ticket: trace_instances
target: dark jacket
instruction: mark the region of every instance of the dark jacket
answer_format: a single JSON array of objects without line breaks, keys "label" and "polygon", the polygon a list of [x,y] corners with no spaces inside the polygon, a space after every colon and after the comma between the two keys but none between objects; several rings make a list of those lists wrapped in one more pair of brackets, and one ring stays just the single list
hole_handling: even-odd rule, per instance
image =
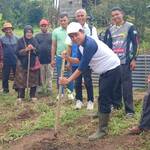
[{"label": "dark jacket", "polygon": [[[23,68],[23,69],[27,69],[28,65],[28,52],[25,52],[25,47],[29,45],[30,44],[32,44],[35,48],[32,52],[31,50],[30,57],[30,67],[33,67],[35,63],[35,59],[37,55],[38,44],[36,40],[35,39],[35,38],[30,39],[26,39],[23,37],[18,40],[16,54],[21,63],[21,64]],[[25,39],[25,43],[24,41]]]}]

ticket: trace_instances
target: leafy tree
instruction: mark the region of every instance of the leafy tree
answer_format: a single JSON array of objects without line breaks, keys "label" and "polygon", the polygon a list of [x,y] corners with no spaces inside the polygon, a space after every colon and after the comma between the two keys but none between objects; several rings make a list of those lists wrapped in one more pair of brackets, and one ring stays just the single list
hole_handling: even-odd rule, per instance
[{"label": "leafy tree", "polygon": [[100,27],[104,27],[108,26],[111,21],[110,14],[112,8],[118,6],[122,8],[125,12],[126,16],[126,20],[127,19],[132,22],[136,25],[140,34],[140,36],[143,40],[145,34],[145,30],[148,25],[150,25],[150,19],[147,17],[150,17],[150,10],[149,12],[147,8],[146,10],[146,7],[149,2],[149,0],[141,0],[143,1],[135,0],[104,0],[106,1],[101,1],[101,3],[100,4],[96,6],[92,6],[90,10],[91,10],[95,17],[95,23]]},{"label": "leafy tree", "polygon": [[42,7],[41,7],[39,2],[37,1],[33,1],[33,3],[32,1],[28,7],[28,10],[27,14],[28,18],[28,22],[33,25],[37,25],[42,17],[43,17],[43,12]]}]

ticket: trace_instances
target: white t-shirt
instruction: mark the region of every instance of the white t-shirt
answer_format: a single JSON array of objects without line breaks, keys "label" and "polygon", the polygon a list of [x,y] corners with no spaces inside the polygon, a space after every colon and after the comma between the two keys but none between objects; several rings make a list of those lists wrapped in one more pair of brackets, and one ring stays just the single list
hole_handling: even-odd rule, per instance
[{"label": "white t-shirt", "polygon": [[115,68],[120,65],[120,60],[116,54],[105,44],[101,41],[99,40],[95,40],[87,36],[86,35],[85,40],[82,46],[79,46],[79,52],[78,57],[80,60],[79,68],[78,68],[81,72],[85,70],[89,65],[90,67],[95,73],[102,74],[106,72]]}]

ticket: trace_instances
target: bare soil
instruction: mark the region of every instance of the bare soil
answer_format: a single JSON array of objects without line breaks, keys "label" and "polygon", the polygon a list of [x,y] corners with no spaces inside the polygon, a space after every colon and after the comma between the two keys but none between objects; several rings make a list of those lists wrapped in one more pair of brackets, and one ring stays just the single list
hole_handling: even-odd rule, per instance
[{"label": "bare soil", "polygon": [[[14,150],[141,150],[145,140],[150,140],[150,134],[145,136],[144,138],[139,135],[130,135],[126,133],[122,134],[124,135],[114,136],[108,135],[103,139],[95,141],[89,141],[88,139],[88,135],[94,132],[96,127],[97,121],[95,121],[94,127],[91,127],[91,118],[87,116],[86,116],[77,120],[73,123],[69,125],[60,128],[58,134],[57,138],[55,138],[54,133],[54,129],[46,129],[41,131],[37,131],[37,132],[31,135],[24,137],[21,139],[17,141],[10,143],[6,146],[10,147],[7,149]],[[79,130],[76,134],[72,135],[73,134],[69,134],[68,129],[70,127],[77,127]],[[86,126],[83,130],[81,126]]]},{"label": "bare soil", "polygon": [[[54,133],[54,129],[46,129],[38,131],[30,135],[24,137],[18,140],[7,143],[0,147],[0,150],[150,150],[150,147],[143,149],[143,145],[144,145],[146,140],[150,141],[150,134],[146,132],[146,135],[129,135],[127,131],[122,134],[123,135],[114,136],[109,134],[103,139],[102,139],[95,141],[90,141],[88,140],[88,136],[94,132],[95,132],[98,120],[93,121],[91,117],[89,116],[83,116],[71,124],[60,127],[59,130],[57,138],[55,138]],[[37,117],[38,113],[29,108],[27,108],[17,115],[17,117],[12,120],[11,119],[11,123],[16,124],[16,126],[23,120],[30,119],[34,119]],[[10,128],[10,124],[9,124],[5,126],[0,125],[0,134],[4,133],[5,132]],[[135,94],[136,99],[141,100],[142,100],[145,92],[140,92],[140,95],[137,91]],[[49,102],[48,105],[53,107],[57,105],[53,102]]]}]

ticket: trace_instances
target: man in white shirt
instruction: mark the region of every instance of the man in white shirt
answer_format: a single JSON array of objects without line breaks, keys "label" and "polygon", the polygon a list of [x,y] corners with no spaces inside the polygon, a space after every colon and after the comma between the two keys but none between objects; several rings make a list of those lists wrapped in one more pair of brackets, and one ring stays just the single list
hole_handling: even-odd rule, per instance
[{"label": "man in white shirt", "polygon": [[99,108],[100,113],[99,118],[99,125],[98,130],[94,134],[89,137],[89,140],[95,140],[101,138],[103,138],[106,134],[107,136],[107,132],[109,117],[110,112],[111,114],[111,105],[113,100],[115,100],[115,94],[119,88],[118,89],[119,86],[121,91],[121,85],[120,87],[121,82],[120,61],[116,54],[105,44],[102,41],[93,39],[92,38],[85,35],[83,27],[78,23],[74,22],[73,22],[69,24],[67,28],[67,32],[73,43],[76,43],[79,47],[78,55],[77,58],[73,58],[65,54],[62,55],[65,59],[71,63],[79,63],[79,65],[75,72],[68,78],[63,77],[59,79],[59,83],[63,85],[65,85],[76,79],[79,76],[90,66],[91,69],[96,73],[100,74],[99,87],[100,88],[99,93],[98,104],[100,105]]}]

